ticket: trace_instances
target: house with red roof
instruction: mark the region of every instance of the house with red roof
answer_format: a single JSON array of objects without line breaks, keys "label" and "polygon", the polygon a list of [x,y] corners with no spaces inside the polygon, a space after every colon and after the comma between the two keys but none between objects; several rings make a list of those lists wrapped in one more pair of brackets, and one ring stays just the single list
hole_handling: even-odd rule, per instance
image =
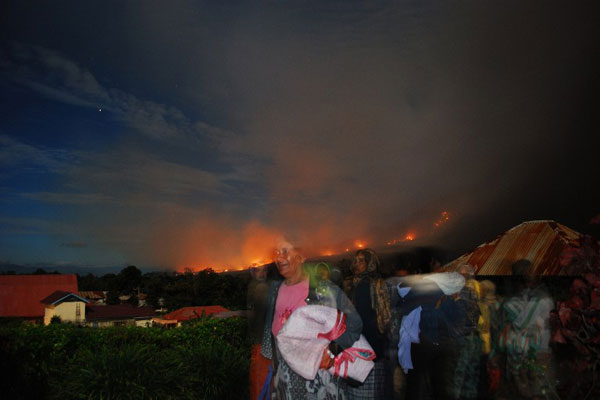
[{"label": "house with red roof", "polygon": [[213,306],[198,306],[184,307],[167,314],[160,318],[154,318],[152,322],[166,326],[181,326],[183,322],[194,319],[197,319],[203,317],[218,317],[219,314],[231,312],[229,310],[219,305]]},{"label": "house with red roof", "polygon": [[41,301],[47,298],[55,292],[60,291],[77,294],[78,290],[77,277],[73,274],[42,274],[38,275],[0,275],[0,317],[13,317],[37,321],[43,321],[45,314],[46,305]]},{"label": "house with red roof", "polygon": [[56,291],[52,294],[40,301],[45,305],[44,325],[49,325],[54,317],[59,317],[60,321],[81,324],[85,322],[85,306],[90,302],[74,293],[62,291]]},{"label": "house with red roof", "polygon": [[137,326],[146,327],[152,325],[152,319],[158,315],[152,307],[146,306],[140,307],[125,303],[126,304],[108,305],[89,305],[86,309],[86,325],[96,327],[121,326]]}]

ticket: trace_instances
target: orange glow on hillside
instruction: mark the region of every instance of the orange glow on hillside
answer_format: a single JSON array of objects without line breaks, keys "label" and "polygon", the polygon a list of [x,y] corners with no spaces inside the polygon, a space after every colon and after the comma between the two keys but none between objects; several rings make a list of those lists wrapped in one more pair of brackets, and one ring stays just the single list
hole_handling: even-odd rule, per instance
[{"label": "orange glow on hillside", "polygon": [[409,241],[413,241],[415,240],[417,236],[415,232],[411,231],[407,232],[403,238],[399,239],[394,239],[385,243],[389,246]]},{"label": "orange glow on hillside", "polygon": [[[231,221],[208,217],[193,221],[187,226],[173,228],[165,233],[156,236],[154,249],[163,257],[165,263],[172,262],[181,273],[197,272],[209,268],[217,272],[238,270],[273,263],[273,247],[283,235],[277,230],[266,226],[257,221],[252,221],[243,226],[237,226]],[[326,257],[353,252],[383,243],[388,246],[405,246],[410,242],[429,240],[436,230],[440,229],[451,220],[451,212],[443,210],[433,222],[427,221],[406,226],[391,239],[381,242],[374,242],[355,232],[355,238],[341,243],[334,239],[352,231],[340,232],[335,224],[328,221],[320,221],[313,227],[310,235],[296,237],[297,243],[307,257],[319,256]],[[452,219],[457,217],[452,213]]]},{"label": "orange glow on hillside", "polygon": [[447,211],[443,211],[441,214],[440,218],[436,221],[433,224],[435,228],[437,228],[449,221],[450,215]]},{"label": "orange glow on hillside", "polygon": [[359,249],[362,249],[366,247],[366,243],[365,242],[360,240],[356,240],[354,243],[355,247]]},{"label": "orange glow on hillside", "polygon": [[193,223],[188,227],[181,228],[172,235],[172,242],[165,242],[164,238],[156,241],[156,249],[164,251],[166,258],[174,260],[176,270],[182,273],[197,272],[209,268],[217,272],[229,272],[272,262],[273,250],[277,242],[282,236],[278,231],[268,228],[257,222],[251,222],[244,226],[235,228],[227,227],[217,223],[213,224],[204,220],[197,223]]}]

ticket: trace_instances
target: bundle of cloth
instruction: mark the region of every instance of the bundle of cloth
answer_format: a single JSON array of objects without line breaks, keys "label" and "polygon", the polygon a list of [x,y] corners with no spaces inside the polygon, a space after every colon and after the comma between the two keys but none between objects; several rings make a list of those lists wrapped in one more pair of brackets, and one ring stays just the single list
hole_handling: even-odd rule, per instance
[{"label": "bundle of cloth", "polygon": [[[286,363],[297,373],[304,378],[310,380],[315,379],[324,353],[330,342],[334,340],[345,332],[345,315],[340,311],[334,308],[320,305],[309,305],[297,309],[292,313],[276,337],[277,346]],[[375,352],[362,334],[359,339],[350,347],[335,356],[334,365],[327,371],[336,376],[348,377],[360,382],[364,382],[374,365]]]}]

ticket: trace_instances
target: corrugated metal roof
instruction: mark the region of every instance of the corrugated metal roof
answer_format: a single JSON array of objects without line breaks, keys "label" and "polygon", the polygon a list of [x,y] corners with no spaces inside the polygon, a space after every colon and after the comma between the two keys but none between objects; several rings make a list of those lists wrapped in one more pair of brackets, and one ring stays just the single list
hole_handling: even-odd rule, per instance
[{"label": "corrugated metal roof", "polygon": [[475,267],[478,275],[511,275],[511,267],[514,262],[524,259],[529,260],[533,265],[533,273],[537,275],[559,275],[563,274],[560,263],[559,256],[565,248],[572,246],[578,247],[582,238],[581,234],[565,226],[550,220],[542,221],[528,221],[512,228],[492,241],[481,245],[472,252],[464,255],[446,265],[443,269],[447,271],[457,271],[462,264],[469,264]]},{"label": "corrugated metal roof", "polygon": [[76,293],[78,292],[77,278],[75,274],[45,274],[41,275],[0,275],[0,317],[10,317],[43,318],[45,311],[45,305],[40,301],[56,291],[62,291]]},{"label": "corrugated metal roof", "polygon": [[103,299],[106,297],[102,291],[80,291],[80,296],[86,299],[91,300],[96,300]]}]

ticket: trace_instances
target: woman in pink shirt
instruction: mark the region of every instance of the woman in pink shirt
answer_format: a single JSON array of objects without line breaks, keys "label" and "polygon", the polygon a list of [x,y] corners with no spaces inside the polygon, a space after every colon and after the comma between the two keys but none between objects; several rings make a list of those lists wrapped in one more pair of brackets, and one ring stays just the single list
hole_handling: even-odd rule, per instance
[{"label": "woman in pink shirt", "polygon": [[[290,244],[282,240],[276,247],[274,256],[278,271],[284,280],[271,283],[267,305],[266,318],[262,347],[262,354],[273,361],[275,374],[273,381],[274,398],[290,400],[305,399],[346,399],[346,386],[342,379],[331,375],[327,369],[333,365],[333,357],[344,349],[351,347],[359,337],[362,330],[362,322],[354,307],[343,291],[329,281],[307,274],[302,265],[304,257]],[[293,311],[308,304],[317,304],[336,308],[346,314],[346,331],[324,351],[321,366],[314,380],[306,380],[292,370],[279,355],[275,344],[277,335]]]}]

